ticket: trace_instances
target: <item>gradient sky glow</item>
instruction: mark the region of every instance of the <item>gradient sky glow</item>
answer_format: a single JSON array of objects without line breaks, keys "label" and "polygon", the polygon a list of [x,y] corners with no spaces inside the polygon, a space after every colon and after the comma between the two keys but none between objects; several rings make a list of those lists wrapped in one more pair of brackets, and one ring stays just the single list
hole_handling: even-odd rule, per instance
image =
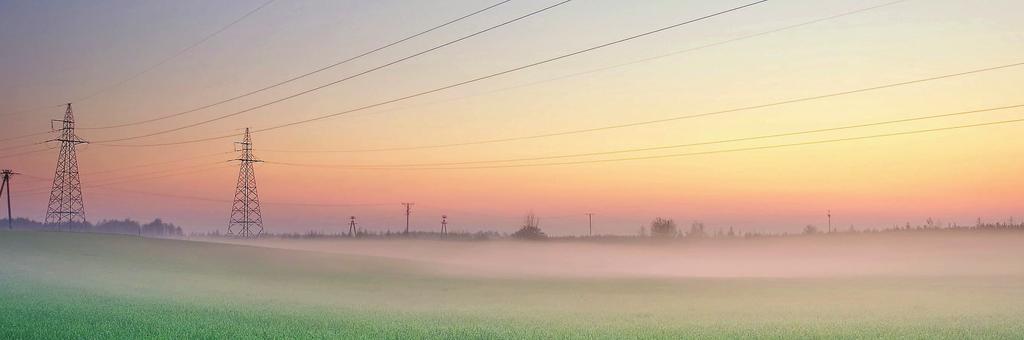
[{"label": "gradient sky glow", "polygon": [[[509,75],[357,113],[253,135],[257,157],[268,161],[319,164],[397,164],[471,161],[581,153],[707,141],[874,122],[1024,103],[1024,66],[870,92],[702,118],[575,135],[439,149],[350,153],[302,153],[271,150],[341,150],[440,144],[547,133],[720,110],[879,85],[1024,61],[1024,5],[1021,1],[911,0],[803,27],[598,72],[556,80],[563,76],[665,54],[891,2],[887,1],[772,1],[741,11]],[[924,134],[766,150],[583,165],[451,170],[367,170],[256,165],[267,231],[343,231],[349,214],[370,230],[399,230],[404,220],[399,202],[414,202],[413,229],[436,230],[441,213],[450,215],[451,230],[514,230],[524,212],[536,211],[546,232],[558,235],[586,232],[586,211],[595,212],[595,233],[630,234],[656,216],[672,217],[685,226],[697,219],[712,228],[795,232],[808,224],[825,225],[825,210],[831,209],[837,226],[884,227],[931,218],[962,224],[1024,216],[1019,192],[1024,185],[1024,123]],[[484,7],[497,1],[386,1],[278,0],[212,39],[137,78],[73,105],[79,127],[124,123],[194,108],[316,69]],[[265,1],[185,1],[1,1],[0,11],[0,114],[52,103],[53,108],[0,116],[0,138],[46,130],[64,111],[55,106],[101,89],[152,66]],[[377,72],[288,101],[200,127],[123,143],[157,143],[225,134],[337,112],[503,70],[737,6],[750,1],[645,1],[577,0],[547,12]],[[175,146],[122,148],[91,144],[78,149],[88,220],[161,217],[196,232],[225,228],[232,198],[238,165],[231,163],[232,139]],[[247,98],[161,122],[120,129],[78,131],[85,140],[115,139],[184,125],[286,96],[405,56],[557,2],[516,0],[473,18],[309,78]],[[930,120],[782,138],[577,159],[594,159],[705,151],[857,136],[1022,118],[1022,108]],[[41,219],[45,212],[48,183],[53,171],[56,150],[6,158],[27,148],[0,151],[0,166],[27,174],[14,180],[15,215]],[[175,169],[184,174],[95,188],[89,184]],[[280,202],[381,205],[334,207],[284,205]],[[2,142],[1,147],[45,140],[45,136]],[[132,166],[203,156],[162,166]],[[125,190],[209,199],[146,195]]]}]

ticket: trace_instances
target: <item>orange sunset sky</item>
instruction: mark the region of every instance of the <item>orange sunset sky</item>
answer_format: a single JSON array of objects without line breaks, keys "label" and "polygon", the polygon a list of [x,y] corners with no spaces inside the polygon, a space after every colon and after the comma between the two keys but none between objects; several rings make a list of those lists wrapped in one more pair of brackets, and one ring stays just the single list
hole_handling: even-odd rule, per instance
[{"label": "orange sunset sky", "polygon": [[[57,153],[46,145],[50,120],[63,116],[61,103],[72,102],[80,137],[93,143],[77,148],[88,220],[160,217],[194,232],[225,229],[238,170],[232,143],[246,126],[253,129],[256,169],[266,231],[345,231],[348,216],[357,215],[361,226],[373,231],[404,228],[403,202],[413,202],[413,230],[437,230],[441,214],[448,214],[451,230],[514,231],[525,212],[537,213],[546,232],[557,235],[586,233],[586,212],[594,212],[594,233],[631,234],[656,216],[673,218],[682,225],[701,220],[712,230],[731,226],[744,231],[797,232],[809,223],[823,228],[830,208],[836,227],[883,227],[934,218],[945,223],[973,224],[976,218],[992,221],[1024,216],[1020,191],[1024,184],[1024,121],[903,135],[776,148],[761,147],[1019,120],[1024,114],[1024,55],[1024,3],[1014,0],[768,1],[694,23],[477,82],[342,115],[267,131],[259,130],[367,106],[537,62],[739,6],[754,1],[633,1],[575,0],[478,35],[325,88],[210,123],[196,123],[264,104],[395,61],[540,9],[561,1],[513,0],[447,26],[305,78],[240,99],[155,122],[108,128],[202,107],[330,65],[502,1],[175,1],[1,2],[0,11],[0,166],[23,173],[12,181],[15,215],[42,220]],[[874,90],[694,118],[540,138],[494,141],[694,115],[850,91],[973,71],[977,72]],[[857,128],[751,140],[609,154],[530,160],[516,160],[690,144],[975,111],[985,111]],[[550,163],[614,160],[579,164]]]}]

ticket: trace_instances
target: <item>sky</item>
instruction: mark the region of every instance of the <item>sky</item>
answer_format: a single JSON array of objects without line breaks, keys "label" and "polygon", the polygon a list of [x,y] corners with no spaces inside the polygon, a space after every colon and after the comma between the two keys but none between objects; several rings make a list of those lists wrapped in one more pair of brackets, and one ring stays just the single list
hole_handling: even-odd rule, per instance
[{"label": "sky", "polygon": [[[643,125],[540,138],[410,150],[381,150],[532,136],[735,109],[1024,62],[1024,4],[1018,1],[786,1],[772,0],[712,18],[511,73],[385,105],[253,134],[256,174],[267,232],[346,231],[348,215],[369,231],[404,230],[404,202],[413,202],[412,230],[437,230],[445,214],[451,231],[514,231],[528,211],[540,216],[542,229],[553,235],[585,234],[589,211],[597,234],[633,234],[655,217],[673,218],[683,227],[700,220],[712,230],[733,227],[741,231],[797,232],[809,224],[825,228],[829,209],[836,228],[880,228],[933,218],[944,224],[1024,218],[1019,193],[1024,165],[1019,123],[767,149],[761,147],[1021,119],[1021,107],[837,131],[645,151],[527,161],[473,163],[690,144],[887,121],[1024,104],[1024,65],[795,103]],[[500,1],[272,1],[208,39],[204,39],[267,1],[185,1],[0,1],[0,166],[23,173],[12,180],[15,216],[43,219],[57,152],[38,143],[54,137],[46,134],[16,139],[10,137],[48,131],[50,120],[63,117],[62,103],[72,102],[80,138],[93,142],[77,148],[88,220],[161,218],[198,232],[226,229],[238,168],[233,142],[241,136],[165,146],[146,146],[235,134],[351,110],[548,59],[746,4],[751,1],[647,1],[575,0],[515,22],[334,85],[210,123],[143,138],[115,141],[185,126],[281,99],[395,61],[559,2],[513,0],[453,24],[314,75],[243,98],[160,121],[117,128],[87,129],[142,121],[205,106],[336,63],[489,6]],[[564,165],[536,164],[647,157],[666,157]],[[383,170],[393,165],[466,163]]]}]

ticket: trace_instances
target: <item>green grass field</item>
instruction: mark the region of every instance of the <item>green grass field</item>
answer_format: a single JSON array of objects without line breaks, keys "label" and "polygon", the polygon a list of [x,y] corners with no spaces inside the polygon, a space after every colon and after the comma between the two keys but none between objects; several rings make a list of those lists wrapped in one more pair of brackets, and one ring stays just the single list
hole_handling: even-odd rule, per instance
[{"label": "green grass field", "polygon": [[740,338],[1024,338],[1024,278],[1017,276],[892,276],[832,278],[489,278],[430,271],[415,262],[328,253],[173,240],[144,239],[128,236],[39,232],[0,232],[0,339],[57,338],[415,338]]}]

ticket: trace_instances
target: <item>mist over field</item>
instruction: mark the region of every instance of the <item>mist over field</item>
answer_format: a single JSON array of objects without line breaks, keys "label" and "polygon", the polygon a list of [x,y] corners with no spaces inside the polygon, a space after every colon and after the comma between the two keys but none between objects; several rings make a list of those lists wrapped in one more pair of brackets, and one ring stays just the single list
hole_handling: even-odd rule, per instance
[{"label": "mist over field", "polygon": [[657,242],[495,241],[350,240],[328,241],[262,239],[231,243],[68,232],[0,231],[0,338],[206,338],[576,338],[585,339],[660,338],[1015,338],[1024,333],[1024,274],[1020,236],[1018,232],[932,232],[799,236],[779,238]]},{"label": "mist over field", "polygon": [[495,241],[368,240],[307,240],[267,239],[227,242],[283,249],[316,251],[406,260],[428,269],[461,275],[508,277],[538,276],[542,277],[709,278],[749,277],[764,278],[813,278],[867,276],[951,276],[1023,275],[1024,271],[1021,261],[1024,257],[1024,236],[1019,233],[999,233],[985,232],[967,233],[936,232],[928,233],[841,235],[824,235],[754,239],[679,241],[662,241],[654,240],[614,242],[547,241],[543,242]]},{"label": "mist over field", "polygon": [[1024,0],[798,0],[638,1],[604,0],[286,1],[282,0],[0,1],[0,339],[1024,339],[1024,138]]}]

